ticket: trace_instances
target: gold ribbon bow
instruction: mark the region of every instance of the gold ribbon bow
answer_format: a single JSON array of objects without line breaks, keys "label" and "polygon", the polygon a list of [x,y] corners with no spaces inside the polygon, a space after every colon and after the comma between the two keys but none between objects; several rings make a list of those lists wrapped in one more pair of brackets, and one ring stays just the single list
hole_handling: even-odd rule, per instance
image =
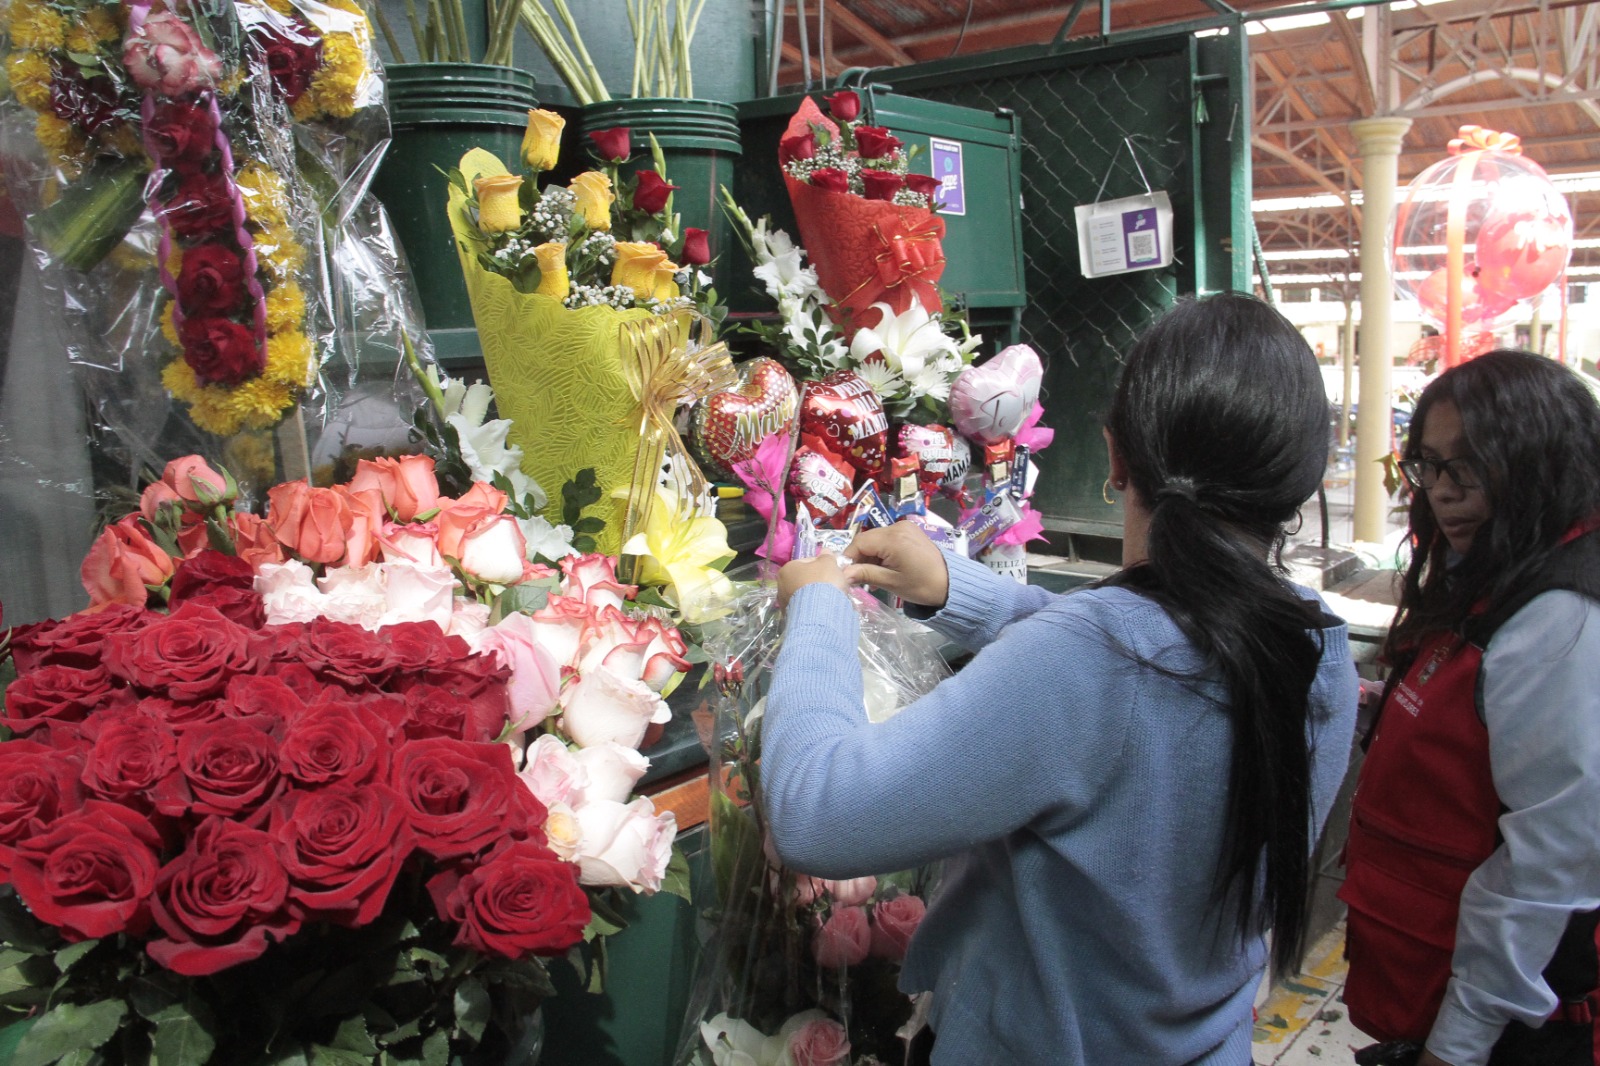
[{"label": "gold ribbon bow", "polygon": [[1462,125],[1458,131],[1458,136],[1448,141],[1448,152],[1454,156],[1469,151],[1498,151],[1519,156],[1522,152],[1519,136],[1513,133],[1501,132],[1475,125]]},{"label": "gold ribbon bow", "polygon": [[640,442],[631,482],[622,535],[624,544],[647,527],[657,498],[656,483],[665,460],[682,457],[689,472],[689,485],[682,486],[675,502],[683,515],[710,487],[691,459],[673,421],[678,408],[702,397],[736,387],[738,379],[725,343],[711,343],[712,328],[702,317],[697,331],[693,326],[697,317],[686,309],[644,320],[625,322],[619,326],[623,368],[639,407],[638,423]]}]

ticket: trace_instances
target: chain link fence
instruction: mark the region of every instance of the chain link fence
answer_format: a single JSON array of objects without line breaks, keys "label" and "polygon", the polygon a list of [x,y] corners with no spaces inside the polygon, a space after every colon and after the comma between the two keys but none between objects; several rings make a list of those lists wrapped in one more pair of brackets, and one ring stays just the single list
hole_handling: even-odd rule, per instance
[{"label": "chain link fence", "polygon": [[[1196,122],[1208,122],[1207,103],[1215,112],[1218,98],[1203,99],[1197,90],[1189,41],[1169,38],[1166,48],[1103,49],[998,66],[908,74],[906,68],[883,75],[898,93],[985,109],[1009,108],[1020,115],[1022,135],[1022,212],[1027,300],[1022,319],[1022,337],[1045,359],[1045,424],[1057,429],[1055,443],[1043,457],[1035,502],[1051,530],[1121,537],[1120,506],[1108,506],[1101,496],[1107,461],[1100,431],[1124,352],[1135,336],[1182,293],[1196,290],[1196,246],[1204,228],[1196,226]],[[1144,192],[1148,187],[1168,192],[1174,208],[1174,260],[1170,267],[1096,279],[1083,278],[1078,260],[1075,206]],[[1226,165],[1207,168],[1207,180],[1233,181]]]}]

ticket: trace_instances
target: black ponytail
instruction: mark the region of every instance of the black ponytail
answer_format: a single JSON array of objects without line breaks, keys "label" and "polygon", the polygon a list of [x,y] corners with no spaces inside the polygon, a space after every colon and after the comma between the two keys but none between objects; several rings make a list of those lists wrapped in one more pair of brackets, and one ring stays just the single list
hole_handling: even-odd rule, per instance
[{"label": "black ponytail", "polygon": [[1315,490],[1327,464],[1329,408],[1315,359],[1299,331],[1276,311],[1252,297],[1227,293],[1179,304],[1140,337],[1126,359],[1107,426],[1133,487],[1150,512],[1145,562],[1122,571],[1109,582],[1134,588],[1161,604],[1181,630],[1219,670],[1227,688],[1233,736],[1225,830],[1217,881],[1218,899],[1236,899],[1236,920],[1242,936],[1273,929],[1273,969],[1278,976],[1295,972],[1304,947],[1313,825],[1308,724],[1309,692],[1320,664],[1322,612],[1289,584],[1277,563],[1285,525]]}]

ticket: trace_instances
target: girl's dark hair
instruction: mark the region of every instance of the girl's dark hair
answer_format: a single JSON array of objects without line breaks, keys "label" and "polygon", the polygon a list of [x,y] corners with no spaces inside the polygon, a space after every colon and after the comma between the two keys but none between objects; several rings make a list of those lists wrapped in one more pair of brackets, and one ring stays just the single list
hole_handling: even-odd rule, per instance
[{"label": "girl's dark hair", "polygon": [[1475,604],[1483,603],[1489,616],[1517,594],[1545,564],[1561,538],[1580,521],[1600,512],[1600,406],[1591,390],[1571,371],[1546,357],[1503,348],[1479,356],[1441,374],[1424,389],[1415,408],[1403,457],[1420,458],[1422,437],[1430,412],[1440,403],[1453,404],[1460,414],[1468,456],[1488,497],[1490,518],[1479,528],[1466,555],[1447,568],[1449,547],[1437,524],[1425,491],[1412,492],[1408,516],[1412,555],[1404,579],[1397,616],[1383,649],[1389,663],[1404,661],[1426,633],[1453,631],[1460,635]]},{"label": "girl's dark hair", "polygon": [[1150,511],[1146,561],[1111,579],[1157,601],[1198,649],[1219,668],[1227,688],[1233,737],[1223,850],[1218,869],[1218,899],[1235,894],[1240,935],[1273,929],[1273,972],[1292,975],[1303,952],[1307,917],[1312,818],[1308,715],[1309,692],[1321,660],[1322,609],[1296,592],[1276,563],[1287,523],[1319,485],[1327,462],[1330,410],[1315,357],[1297,329],[1272,307],[1248,295],[1227,293],[1181,302],[1147,330],[1128,353],[1107,426],[1136,492]]}]

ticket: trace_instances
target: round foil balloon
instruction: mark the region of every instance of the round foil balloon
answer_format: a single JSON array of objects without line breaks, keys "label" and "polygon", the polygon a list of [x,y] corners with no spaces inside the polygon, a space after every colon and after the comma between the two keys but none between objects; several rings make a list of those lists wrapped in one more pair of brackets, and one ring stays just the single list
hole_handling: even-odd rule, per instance
[{"label": "round foil balloon", "polygon": [[800,428],[802,436],[813,437],[840,456],[860,473],[876,478],[883,471],[889,424],[876,390],[853,370],[842,369],[820,380],[806,383],[803,389],[800,406]]},{"label": "round foil balloon", "polygon": [[927,496],[937,492],[948,477],[955,460],[954,434],[947,427],[936,425],[917,425],[908,423],[899,426],[896,435],[897,455],[917,458],[920,464],[918,478],[920,491]]},{"label": "round foil balloon", "polygon": [[793,378],[776,360],[762,357],[739,364],[736,368],[740,382],[735,388],[705,397],[694,407],[690,429],[690,440],[697,459],[709,474],[721,480],[731,480],[733,465],[752,458],[762,440],[775,433],[789,433],[799,409],[799,393]]},{"label": "round foil balloon", "polygon": [[1038,398],[1042,375],[1042,364],[1036,352],[1029,345],[1015,345],[1005,348],[988,362],[964,370],[953,384],[949,403],[955,428],[962,435],[981,443],[995,443],[1013,436],[1022,426]]},{"label": "round foil balloon", "polygon": [[820,444],[804,444],[796,450],[790,470],[789,483],[790,494],[800,506],[805,506],[815,521],[824,522],[839,514],[848,503],[853,493],[853,472],[846,460]]},{"label": "round foil balloon", "polygon": [[1568,262],[1574,224],[1568,203],[1538,164],[1523,156],[1516,136],[1465,125],[1450,146],[1451,154],[1423,171],[1411,182],[1395,212],[1392,234],[1395,290],[1401,298],[1416,299],[1422,312],[1436,325],[1447,326],[1449,300],[1448,251],[1453,242],[1461,249],[1462,261],[1459,303],[1462,324],[1484,327],[1556,282]]}]

